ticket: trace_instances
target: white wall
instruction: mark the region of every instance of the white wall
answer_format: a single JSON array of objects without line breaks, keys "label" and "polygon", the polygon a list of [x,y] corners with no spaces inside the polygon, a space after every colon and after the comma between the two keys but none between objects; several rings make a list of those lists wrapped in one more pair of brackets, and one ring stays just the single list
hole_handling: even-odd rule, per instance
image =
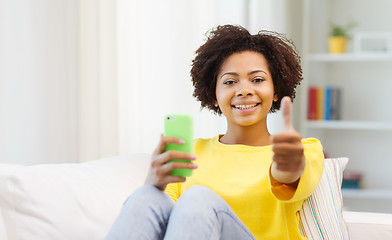
[{"label": "white wall", "polygon": [[78,38],[79,18],[79,5],[77,0],[1,0],[0,7],[0,162],[13,162],[27,164],[50,162],[70,162],[78,160],[78,110],[79,46]]}]

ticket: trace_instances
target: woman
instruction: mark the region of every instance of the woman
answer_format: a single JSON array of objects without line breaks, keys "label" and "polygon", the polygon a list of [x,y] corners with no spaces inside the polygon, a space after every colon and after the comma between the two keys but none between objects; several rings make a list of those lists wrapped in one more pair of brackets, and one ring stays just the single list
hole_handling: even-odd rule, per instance
[{"label": "woman", "polygon": [[[323,168],[323,155],[321,143],[316,139],[302,139],[299,133],[292,126],[290,117],[292,100],[295,96],[295,89],[302,79],[302,72],[297,54],[293,44],[282,35],[264,31],[252,35],[245,29],[239,26],[225,25],[210,31],[207,41],[198,49],[192,65],[191,74],[194,87],[194,96],[201,102],[201,106],[209,109],[218,114],[223,114],[227,120],[227,133],[208,139],[197,139],[194,143],[195,155],[173,151],[163,152],[168,143],[183,144],[181,139],[162,136],[157,148],[153,154],[150,168],[145,185],[130,196],[124,205],[119,217],[108,235],[108,239],[305,239],[299,234],[297,215],[304,201],[315,189],[321,177]],[[267,114],[282,108],[286,131],[272,136],[267,129]],[[169,175],[172,169],[194,169],[194,174],[186,179],[181,177]],[[191,160],[191,163],[175,162],[167,162],[172,159]]]}]

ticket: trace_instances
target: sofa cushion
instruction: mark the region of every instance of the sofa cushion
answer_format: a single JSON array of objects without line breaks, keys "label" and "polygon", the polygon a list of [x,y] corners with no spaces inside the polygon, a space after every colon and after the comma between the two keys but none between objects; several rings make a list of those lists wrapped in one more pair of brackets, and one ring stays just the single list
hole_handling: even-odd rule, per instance
[{"label": "sofa cushion", "polygon": [[137,154],[130,157],[115,157],[78,164],[46,164],[31,166],[26,166],[7,164],[1,164],[0,171],[0,207],[8,239],[54,239],[63,240],[103,239],[120,211],[123,202],[135,189],[143,184],[151,156],[147,154]]}]

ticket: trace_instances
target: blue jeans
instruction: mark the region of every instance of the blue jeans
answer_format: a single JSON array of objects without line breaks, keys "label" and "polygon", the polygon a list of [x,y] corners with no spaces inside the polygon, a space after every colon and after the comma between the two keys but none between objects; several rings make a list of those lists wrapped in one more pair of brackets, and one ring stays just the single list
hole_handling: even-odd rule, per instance
[{"label": "blue jeans", "polygon": [[252,239],[256,239],[253,235],[236,215],[228,204],[217,194],[208,188],[203,186],[193,186],[183,193],[175,204],[169,196],[162,191],[151,185],[146,185],[136,190],[126,201],[117,219],[105,239],[110,240],[128,239],[147,240],[166,239],[170,240],[187,239],[205,240],[214,239],[239,239],[243,240]]}]

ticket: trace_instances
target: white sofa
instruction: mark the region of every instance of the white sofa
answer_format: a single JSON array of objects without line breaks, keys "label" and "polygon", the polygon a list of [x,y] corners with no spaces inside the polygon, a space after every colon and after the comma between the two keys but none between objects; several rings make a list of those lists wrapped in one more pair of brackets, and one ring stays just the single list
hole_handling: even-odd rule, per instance
[{"label": "white sofa", "polygon": [[[136,155],[114,157],[77,164],[46,164],[30,166],[25,166],[13,164],[0,164],[0,240],[32,240],[39,239],[80,240],[103,239],[120,210],[124,201],[137,187],[142,185],[145,177],[150,159],[149,154],[134,154]],[[351,239],[392,239],[392,214],[363,213],[353,212],[344,212],[344,217],[348,225]]]}]

